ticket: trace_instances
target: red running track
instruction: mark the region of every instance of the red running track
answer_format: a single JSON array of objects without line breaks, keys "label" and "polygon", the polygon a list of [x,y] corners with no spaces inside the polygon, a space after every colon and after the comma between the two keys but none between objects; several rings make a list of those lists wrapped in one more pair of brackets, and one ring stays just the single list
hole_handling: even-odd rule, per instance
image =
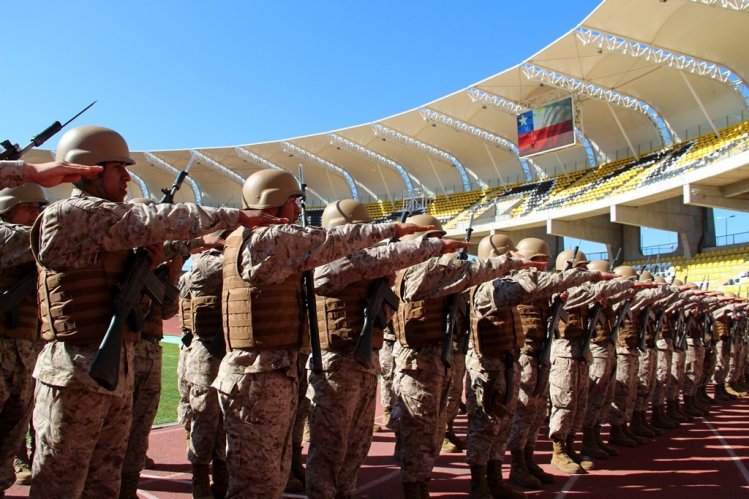
[{"label": "red running track", "polygon": [[[547,466],[551,452],[550,442],[544,437],[538,440],[537,458],[545,470],[556,475],[557,481],[543,490],[528,492],[531,497],[599,497],[605,494],[606,499],[639,497],[668,498],[730,498],[749,497],[749,397],[714,405],[710,416],[670,431],[641,447],[621,450],[620,456],[607,461],[596,461],[596,469],[581,475],[564,475]],[[152,499],[191,498],[190,466],[185,457],[185,431],[174,425],[154,429],[151,434],[149,455],[157,462],[156,469],[143,471],[140,484],[139,497]],[[394,436],[391,431],[375,433],[371,451],[359,475],[358,498],[401,498],[398,463],[393,459]],[[433,497],[465,497],[469,489],[470,475],[463,454],[440,455],[429,487]],[[29,487],[15,486],[6,492],[6,497],[27,497]],[[460,435],[465,432],[466,416],[460,416],[455,427]],[[509,454],[505,466],[505,477],[509,467]],[[299,494],[285,497],[305,497]]]}]

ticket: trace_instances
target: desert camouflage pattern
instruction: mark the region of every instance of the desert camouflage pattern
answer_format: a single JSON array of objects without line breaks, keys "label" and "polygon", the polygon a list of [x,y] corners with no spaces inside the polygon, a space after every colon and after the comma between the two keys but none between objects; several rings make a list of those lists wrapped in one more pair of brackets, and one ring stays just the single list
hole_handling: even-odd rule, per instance
[{"label": "desert camouflage pattern", "polygon": [[2,160],[0,163],[0,188],[15,187],[24,184],[24,160]]},{"label": "desert camouflage pattern", "polygon": [[657,365],[655,379],[655,384],[651,400],[653,406],[661,406],[665,403],[669,385],[671,381],[672,377],[671,371],[673,354],[674,350],[672,340],[658,339],[656,343]]},{"label": "desert camouflage pattern", "polygon": [[25,264],[34,262],[34,258],[30,248],[30,235],[31,227],[16,224],[12,224],[0,221],[0,242],[2,245],[0,252],[0,270]]},{"label": "desert camouflage pattern", "polygon": [[616,351],[617,356],[616,377],[614,399],[609,409],[608,418],[609,423],[613,425],[622,425],[631,421],[636,395],[636,387],[639,362],[638,350],[635,348],[628,348],[617,346]]},{"label": "desert camouflage pattern", "polygon": [[702,345],[701,340],[688,337],[686,341],[687,345],[685,352],[685,376],[683,382],[682,389],[685,396],[694,396],[702,380],[704,374],[705,354],[705,347]]},{"label": "desert camouflage pattern", "polygon": [[592,357],[588,370],[589,384],[587,406],[583,427],[591,428],[603,421],[613,394],[613,383],[616,370],[616,357],[614,345],[610,342],[604,343],[590,343],[590,349]]},{"label": "desert camouflage pattern", "polygon": [[[186,366],[186,360],[189,355],[189,347],[180,341],[177,368],[177,388],[180,397],[177,408],[177,423],[189,432],[192,419],[192,409],[190,408],[189,399],[190,388],[189,384],[185,378]],[[189,293],[190,273],[187,272],[182,274],[179,281],[180,299],[184,299],[188,297]],[[187,332],[183,329],[182,334]]]},{"label": "desert camouflage pattern", "polygon": [[682,387],[684,383],[686,362],[686,353],[677,349],[674,349],[672,354],[671,375],[666,391],[666,397],[668,401],[678,400]]},{"label": "desert camouflage pattern", "polygon": [[639,360],[637,382],[637,391],[635,405],[635,410],[642,412],[646,411],[655,389],[655,383],[658,360],[658,351],[653,348],[646,348],[644,352],[639,352]]},{"label": "desert camouflage pattern", "polygon": [[209,464],[214,458],[222,461],[226,460],[225,438],[217,390],[211,386],[218,373],[221,360],[210,354],[207,348],[212,339],[194,337],[188,354],[185,378],[190,387],[189,396],[189,403],[191,410],[192,418],[188,459],[192,464]]},{"label": "desert camouflage pattern", "polygon": [[459,413],[465,385],[466,371],[466,366],[465,364],[466,356],[463,352],[463,340],[460,343],[454,342],[451,350],[452,372],[451,387],[448,393],[446,402],[445,417],[448,423],[454,421]]},{"label": "desert camouflage pattern", "polygon": [[396,338],[389,328],[384,331],[384,336],[383,345],[379,352],[380,376],[380,403],[383,408],[389,408],[391,411],[395,404],[396,396],[394,390],[393,381],[395,370],[395,364],[393,354],[393,349]]},{"label": "desert camouflage pattern", "polygon": [[[518,372],[515,377],[519,379],[519,389],[515,415],[508,437],[507,446],[511,452],[524,449],[527,445],[535,443],[537,433],[545,418],[548,398],[548,370],[542,375],[543,379],[538,379],[540,373],[538,367],[538,352],[522,351],[518,361]],[[538,397],[535,395],[537,383],[541,384]]]}]

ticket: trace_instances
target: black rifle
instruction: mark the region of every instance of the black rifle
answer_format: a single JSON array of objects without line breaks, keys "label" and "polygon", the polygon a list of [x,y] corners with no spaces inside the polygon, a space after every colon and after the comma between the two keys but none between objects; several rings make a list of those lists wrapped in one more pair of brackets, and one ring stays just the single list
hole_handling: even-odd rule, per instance
[{"label": "black rifle", "polygon": [[[446,368],[452,367],[452,344],[455,331],[458,325],[458,316],[468,317],[468,305],[462,293],[455,293],[447,297],[447,311],[445,331],[443,338],[441,352],[441,359]],[[471,212],[469,223],[464,238],[464,242],[470,242],[473,230],[472,226],[473,224],[474,212]],[[466,248],[461,248],[458,253],[458,258],[464,261],[468,259],[468,253]]]},{"label": "black rifle", "polygon": [[617,341],[619,332],[624,323],[625,320],[631,320],[632,316],[632,313],[630,309],[631,300],[625,300],[620,306],[617,312],[616,320],[612,329],[611,335],[611,339],[612,343],[616,346]]},{"label": "black rifle", "polygon": [[7,140],[0,142],[4,149],[0,155],[0,160],[15,160],[19,159],[27,152],[34,147],[38,147],[86,111],[97,102],[94,101],[62,125],[58,120],[40,133],[33,137],[28,145],[21,149],[18,144],[14,144]]},{"label": "black rifle", "polygon": [[[140,309],[140,304],[144,291],[148,294],[150,298],[160,304],[164,299],[165,287],[161,279],[152,271],[150,258],[145,248],[138,248],[135,252],[133,259],[127,270],[124,278],[116,284],[113,305],[114,312],[107,330],[89,370],[90,376],[103,387],[108,390],[114,390],[118,384],[119,376],[119,367],[125,322],[128,321],[131,329],[135,331],[141,331],[144,323],[143,313]],[[174,183],[169,189],[162,188],[164,195],[159,203],[173,203],[175,195],[188,174],[190,163],[186,168],[178,174]]]},{"label": "black rifle", "polygon": [[[314,289],[314,274],[312,269],[303,271],[303,289],[309,327],[311,354],[310,364],[312,372],[320,374],[322,371],[322,358],[317,315],[316,300]],[[302,221],[302,226],[306,228],[308,224],[306,202],[306,184],[303,177],[303,168],[300,163],[298,170],[298,177],[302,193],[301,199]]]},{"label": "black rifle", "polygon": [[640,324],[640,328],[637,349],[644,353],[648,346],[646,341],[648,325],[655,319],[655,315],[651,308],[652,307],[644,307],[640,312],[639,316]]},{"label": "black rifle", "polygon": [[19,311],[17,307],[24,299],[36,291],[37,287],[37,277],[35,272],[30,272],[6,290],[0,294],[0,318],[8,314],[7,327],[11,329],[18,327],[20,323]]},{"label": "black rifle", "polygon": [[588,321],[583,342],[582,354],[584,360],[587,353],[590,349],[590,342],[595,332],[597,326],[605,322],[604,308],[602,302],[596,302],[591,308],[589,313],[590,317]]},{"label": "black rifle", "polygon": [[682,321],[682,332],[677,343],[676,348],[681,351],[684,351],[689,330],[694,320],[694,318],[691,313],[688,313],[688,317]]},{"label": "black rifle", "polygon": [[[380,277],[372,282],[368,296],[364,308],[364,323],[360,334],[355,345],[354,352],[354,357],[368,367],[372,367],[372,330],[375,325],[382,330],[387,326],[384,315],[383,306],[386,304],[396,311],[400,301],[398,297],[392,290],[387,277]],[[405,222],[409,215],[409,210],[404,210],[401,217],[401,223]],[[390,239],[390,243],[397,242],[399,238],[394,236]]]}]

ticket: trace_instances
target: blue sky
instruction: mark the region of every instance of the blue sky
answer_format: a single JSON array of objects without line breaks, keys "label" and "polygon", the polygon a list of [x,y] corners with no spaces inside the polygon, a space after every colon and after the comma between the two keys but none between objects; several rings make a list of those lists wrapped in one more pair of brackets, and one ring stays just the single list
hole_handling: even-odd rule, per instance
[{"label": "blue sky", "polygon": [[[134,1],[122,2],[40,0],[31,4],[14,0],[3,3],[4,25],[0,54],[5,68],[0,138],[23,144],[55,120],[65,121],[95,98],[99,102],[75,123],[106,125],[123,133],[134,151],[221,146],[281,139],[326,131],[380,119],[423,104],[460,89],[521,62],[575,26],[600,3],[596,0],[513,2],[382,1],[376,2],[329,1],[313,2],[289,1]],[[729,233],[747,225],[746,218],[729,219]],[[54,148],[59,137],[54,137],[43,147]],[[664,240],[655,233],[655,244]]]}]

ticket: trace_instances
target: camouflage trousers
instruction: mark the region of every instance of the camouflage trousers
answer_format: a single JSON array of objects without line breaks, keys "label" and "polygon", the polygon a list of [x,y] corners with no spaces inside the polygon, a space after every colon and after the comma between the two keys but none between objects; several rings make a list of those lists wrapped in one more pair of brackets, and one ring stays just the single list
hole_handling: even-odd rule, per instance
[{"label": "camouflage trousers", "polygon": [[590,342],[590,347],[592,358],[588,371],[589,386],[587,407],[583,424],[583,428],[592,428],[603,420],[608,411],[608,407],[612,400],[615,386],[616,360],[616,350],[613,344],[608,341],[602,344]]},{"label": "camouflage trousers", "polygon": [[398,346],[396,348],[396,372],[394,380],[394,386],[398,397],[394,411],[398,426],[397,432],[401,448],[401,478],[403,482],[423,482],[429,480],[443,440],[446,421],[446,412],[447,398],[452,378],[451,370],[446,369],[440,360],[441,348],[440,343],[429,343],[418,351]]},{"label": "camouflage trousers", "polygon": [[612,403],[609,409],[608,418],[609,423],[613,425],[622,425],[631,421],[635,402],[637,386],[637,379],[639,359],[637,348],[632,348],[616,347],[617,355],[616,378],[614,396]]},{"label": "camouflage trousers", "polygon": [[23,443],[31,415],[33,404],[34,382],[32,375],[36,354],[32,341],[28,340],[5,338],[0,338],[0,492],[7,489],[14,484],[16,479],[13,464],[17,452]]},{"label": "camouflage trousers", "polygon": [[[502,461],[505,453],[517,402],[520,385],[520,367],[517,361],[508,359],[509,367],[504,359],[478,355],[472,348],[466,357],[465,365],[472,386],[467,395],[468,423],[467,456],[466,460],[469,465],[485,465],[490,461]],[[508,376],[512,378],[511,385],[508,385]]]},{"label": "camouflage trousers", "polygon": [[191,344],[184,377],[190,386],[189,397],[189,402],[192,418],[188,459],[193,464],[210,464],[212,460],[226,461],[226,438],[217,390],[211,386],[217,375],[221,361],[209,353],[207,347],[214,340],[210,338],[195,338]]},{"label": "camouflage trousers", "polygon": [[188,431],[190,431],[192,416],[192,412],[189,401],[190,385],[184,377],[187,363],[186,360],[189,354],[190,347],[186,347],[184,344],[180,343],[179,348],[179,353],[177,367],[177,387],[180,398],[177,407],[177,423]]},{"label": "camouflage trousers", "polygon": [[518,361],[519,375],[519,383],[518,398],[514,416],[507,441],[507,446],[510,451],[522,450],[528,445],[534,446],[540,428],[545,420],[548,397],[548,371],[539,373],[538,360],[540,352],[532,353],[521,353]]},{"label": "camouflage trousers", "polygon": [[[126,389],[127,396],[120,397],[91,391],[75,382],[60,388],[37,381],[35,391],[35,406],[33,412],[33,424],[36,430],[36,450],[33,463],[30,497],[42,499],[57,498],[114,498],[119,496],[121,470],[126,449],[132,411],[132,385]],[[120,376],[120,383],[133,378]]]},{"label": "camouflage trousers", "polygon": [[678,400],[684,381],[685,375],[685,369],[686,353],[685,351],[674,348],[672,356],[671,371],[671,378],[668,384],[666,392],[666,399],[669,401]]},{"label": "camouflage trousers", "polygon": [[462,399],[465,385],[464,380],[466,373],[466,356],[463,352],[462,345],[454,343],[452,351],[452,376],[451,387],[447,396],[447,404],[445,418],[448,423],[452,422],[458,415]]},{"label": "camouflage trousers", "polygon": [[734,352],[731,356],[729,361],[727,377],[727,381],[733,383],[735,382],[743,376],[746,363],[747,351],[749,350],[746,345],[741,341],[735,342],[735,348],[731,350]]},{"label": "camouflage trousers", "polygon": [[380,399],[382,407],[392,409],[395,404],[396,396],[393,387],[394,370],[395,364],[393,354],[393,347],[394,341],[385,339],[382,347],[379,353],[379,360],[381,369],[380,380]]},{"label": "camouflage trousers", "polygon": [[716,349],[712,346],[708,347],[705,347],[704,352],[705,350],[703,373],[700,383],[700,385],[706,385],[712,378],[715,371],[716,363]]},{"label": "camouflage trousers", "polygon": [[122,468],[123,474],[130,473],[139,473],[142,469],[148,446],[148,438],[158,408],[161,391],[162,349],[158,339],[145,336],[135,344],[134,369],[134,381],[132,417],[128,439],[128,443]]},{"label": "camouflage trousers", "polygon": [[238,375],[234,381],[222,381],[222,388],[219,392],[219,399],[224,418],[224,427],[227,437],[227,465],[230,477],[227,498],[253,498],[264,499],[281,497],[290,471],[291,457],[291,436],[298,398],[298,379],[296,375],[296,366],[291,366],[292,373],[285,369]]},{"label": "camouflage trousers", "polygon": [[309,372],[309,394],[312,400],[310,419],[310,446],[307,458],[306,487],[307,496],[312,499],[320,498],[353,497],[359,469],[369,450],[372,439],[372,428],[375,412],[377,389],[377,376],[371,373],[363,372],[352,353],[338,358],[334,366],[321,373]]},{"label": "camouflage trousers", "polygon": [[635,405],[635,410],[640,412],[647,411],[650,400],[655,389],[655,381],[656,375],[658,354],[655,348],[646,347],[645,351],[639,353],[639,361],[637,379],[637,385]]},{"label": "camouflage trousers", "polygon": [[671,374],[673,350],[673,345],[671,339],[659,339],[656,344],[657,362],[655,381],[655,385],[651,399],[652,406],[663,406],[666,399],[667,390],[672,378]]},{"label": "camouflage trousers", "polygon": [[704,359],[705,361],[704,349],[699,340],[694,340],[688,337],[687,342],[685,365],[685,375],[682,388],[685,396],[695,396],[698,387],[701,383],[704,371]]},{"label": "camouflage trousers", "polygon": [[300,352],[298,356],[298,372],[300,373],[299,380],[297,407],[292,432],[292,445],[299,448],[303,445],[305,426],[311,411],[311,400],[307,397],[308,385],[308,379],[306,366],[309,354]]},{"label": "camouflage trousers", "polygon": [[728,339],[723,340],[719,340],[716,345],[715,350],[716,351],[715,366],[712,377],[712,382],[718,385],[723,385],[726,380],[728,372],[728,365],[730,361],[729,346],[730,344]]},{"label": "camouflage trousers", "polygon": [[549,438],[556,441],[566,439],[569,434],[581,428],[586,409],[588,392],[588,364],[580,359],[579,355],[567,356],[570,351],[579,350],[578,341],[561,338],[553,341],[551,353],[551,365],[549,377],[550,397],[552,407],[549,422]]}]

